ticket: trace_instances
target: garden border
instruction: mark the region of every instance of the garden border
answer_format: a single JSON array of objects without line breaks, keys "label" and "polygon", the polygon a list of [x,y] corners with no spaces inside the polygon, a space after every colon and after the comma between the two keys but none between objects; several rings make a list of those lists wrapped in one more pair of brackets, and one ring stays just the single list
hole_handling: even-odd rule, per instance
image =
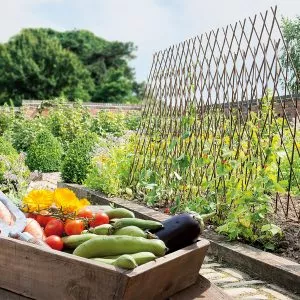
[{"label": "garden border", "polygon": [[[209,253],[215,256],[220,260],[227,262],[240,268],[246,271],[251,275],[257,276],[261,279],[267,280],[277,284],[295,293],[300,294],[300,264],[275,255],[238,242],[227,242],[226,238],[210,232],[205,232],[202,236],[210,241]],[[105,194],[91,190],[80,185],[59,182],[58,187],[66,187],[74,191],[81,198],[87,198],[94,204],[106,205],[112,203],[118,206],[134,210],[137,217],[145,219],[146,218],[161,221],[166,220],[170,216],[141,205],[134,201],[130,201],[119,198],[108,198]]]}]

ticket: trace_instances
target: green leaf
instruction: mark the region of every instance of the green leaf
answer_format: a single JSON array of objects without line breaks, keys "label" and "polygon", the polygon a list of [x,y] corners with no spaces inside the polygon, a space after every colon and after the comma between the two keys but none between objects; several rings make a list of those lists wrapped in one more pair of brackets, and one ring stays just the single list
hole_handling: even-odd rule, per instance
[{"label": "green leaf", "polygon": [[233,151],[229,150],[225,151],[224,151],[222,155],[224,158],[228,158],[232,156],[234,153]]},{"label": "green leaf", "polygon": [[189,157],[187,155],[183,154],[178,158],[177,157],[178,164],[181,169],[185,169],[185,168],[189,167],[190,163]]},{"label": "green leaf", "polygon": [[276,225],[272,224],[265,224],[267,225],[263,225],[261,229],[261,232],[268,232],[272,234],[272,236],[275,236],[277,234],[281,235],[282,233],[282,232],[281,228]]},{"label": "green leaf", "polygon": [[167,151],[170,152],[174,149],[177,144],[177,140],[175,139],[173,139],[169,145],[169,146]]},{"label": "green leaf", "polygon": [[264,243],[264,248],[270,250],[274,251],[275,249],[275,245],[273,243],[269,242],[265,244]]},{"label": "green leaf", "polygon": [[182,178],[178,173],[174,171],[174,174],[177,179],[178,180],[182,180]]},{"label": "green leaf", "polygon": [[182,136],[182,139],[185,139],[189,137],[190,135],[190,131],[186,131]]},{"label": "green leaf", "polygon": [[154,183],[150,183],[146,185],[145,188],[151,190],[152,190],[158,185]]},{"label": "green leaf", "polygon": [[274,185],[275,191],[280,193],[284,193],[285,191],[284,187],[283,187],[278,183],[274,183]]}]

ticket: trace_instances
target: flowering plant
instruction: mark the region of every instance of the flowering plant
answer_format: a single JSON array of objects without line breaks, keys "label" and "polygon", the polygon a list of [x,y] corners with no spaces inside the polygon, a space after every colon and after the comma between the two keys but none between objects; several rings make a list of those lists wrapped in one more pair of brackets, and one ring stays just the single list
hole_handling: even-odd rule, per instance
[{"label": "flowering plant", "polygon": [[66,214],[75,213],[82,208],[91,204],[87,199],[78,199],[74,192],[69,189],[65,188],[58,188],[53,191],[49,190],[33,190],[28,193],[23,199],[23,211],[32,213],[35,212],[39,212],[42,210],[47,210],[55,208],[60,210],[62,213]]}]

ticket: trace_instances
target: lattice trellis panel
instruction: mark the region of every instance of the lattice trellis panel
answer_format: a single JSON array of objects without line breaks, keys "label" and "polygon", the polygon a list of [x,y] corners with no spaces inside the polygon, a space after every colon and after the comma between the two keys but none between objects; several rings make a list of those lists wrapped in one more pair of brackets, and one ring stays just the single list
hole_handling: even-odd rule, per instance
[{"label": "lattice trellis panel", "polygon": [[158,194],[157,186],[161,187],[160,194],[180,204],[210,196],[215,203],[230,203],[236,196],[227,192],[234,191],[234,185],[246,192],[255,190],[257,186],[262,185],[268,195],[268,184],[276,191],[274,209],[288,217],[299,220],[300,216],[299,194],[300,178],[300,137],[298,99],[295,95],[297,91],[291,89],[289,81],[296,76],[289,57],[287,47],[284,42],[279,23],[276,17],[276,8],[228,26],[195,37],[154,54],[153,61],[145,93],[145,102],[139,132],[139,139],[131,174],[132,185],[142,181],[152,182]]}]

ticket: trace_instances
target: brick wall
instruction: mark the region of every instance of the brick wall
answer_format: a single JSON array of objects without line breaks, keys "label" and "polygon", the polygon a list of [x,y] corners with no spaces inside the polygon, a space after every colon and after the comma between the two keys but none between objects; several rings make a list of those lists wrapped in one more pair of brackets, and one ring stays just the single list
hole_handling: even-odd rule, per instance
[{"label": "brick wall", "polygon": [[[98,103],[87,102],[82,104],[85,107],[90,111],[92,115],[96,115],[100,110],[113,111],[125,112],[128,111],[137,111],[141,110],[141,105],[132,105],[120,104]],[[27,116],[30,117],[34,117],[38,112],[39,108],[42,103],[42,101],[36,100],[23,100],[22,103],[22,109]],[[47,115],[49,108],[44,108],[42,112],[42,115]],[[70,106],[74,105],[72,104],[74,103],[67,103],[63,105]]]},{"label": "brick wall", "polygon": [[[141,105],[112,104],[106,103],[97,103],[87,102],[82,105],[87,107],[93,115],[97,114],[100,110],[125,112],[128,111],[137,111],[141,110]],[[298,99],[291,100],[291,98],[286,98],[288,99],[284,99],[285,106],[284,110],[279,100],[275,101],[274,108],[277,116],[282,117],[284,116],[284,111],[290,121],[293,121],[297,113],[300,114],[300,99],[296,98]],[[25,100],[21,103],[23,104],[22,108],[27,116],[34,117],[38,113],[38,109],[42,102],[38,100]],[[249,103],[245,102],[243,104],[243,112],[247,111]],[[258,106],[253,102],[251,109],[253,111],[258,111]],[[45,108],[42,113],[44,115],[48,114],[48,110],[49,109]],[[225,113],[228,112],[228,107],[225,107]],[[64,105],[71,105],[72,107],[73,103],[68,103]],[[236,107],[236,104],[231,104],[232,107]],[[294,103],[296,103],[297,109],[294,104]],[[222,105],[219,106],[222,107]]]}]

